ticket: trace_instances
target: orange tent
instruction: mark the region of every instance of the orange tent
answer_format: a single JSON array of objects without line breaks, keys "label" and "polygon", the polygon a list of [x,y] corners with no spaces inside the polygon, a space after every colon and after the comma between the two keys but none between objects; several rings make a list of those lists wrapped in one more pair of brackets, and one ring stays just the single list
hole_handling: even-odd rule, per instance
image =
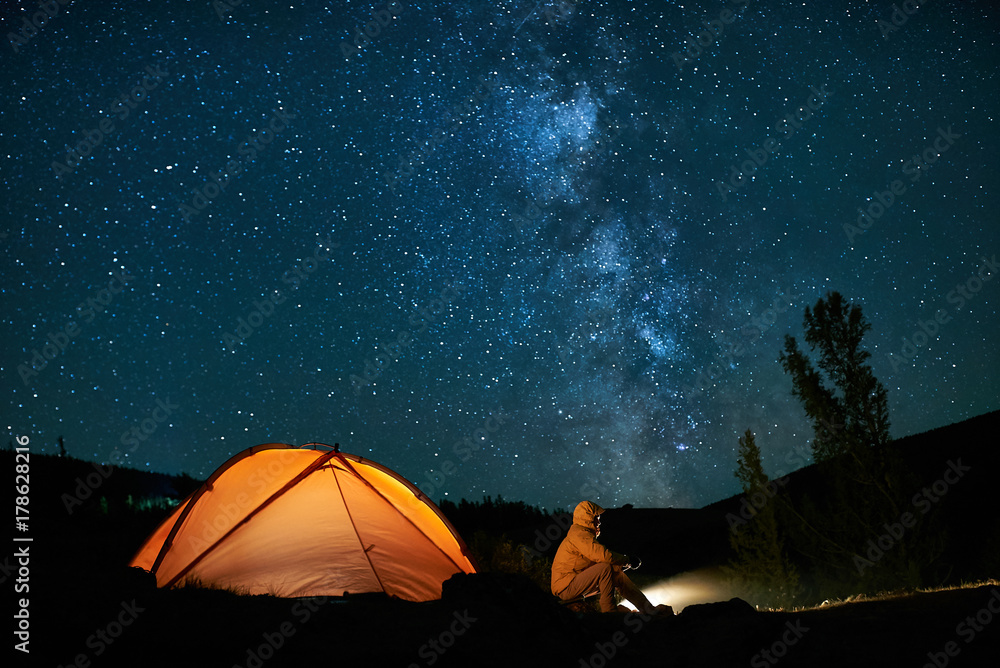
[{"label": "orange tent", "polygon": [[191,582],[253,594],[267,593],[283,597],[342,595],[346,593],[382,592],[413,602],[440,598],[443,581],[457,573],[475,573],[475,565],[463,541],[437,507],[418,488],[394,472],[374,462],[315,443],[299,448],[283,444],[266,444],[250,448],[230,458],[149,536],[129,564],[154,573],[159,587],[171,587]]}]

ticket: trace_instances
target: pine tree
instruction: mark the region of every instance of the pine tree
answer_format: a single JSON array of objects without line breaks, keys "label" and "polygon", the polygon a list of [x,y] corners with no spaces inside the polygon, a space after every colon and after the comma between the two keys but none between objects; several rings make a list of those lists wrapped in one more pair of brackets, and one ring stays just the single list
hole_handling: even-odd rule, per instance
[{"label": "pine tree", "polygon": [[[783,367],[793,380],[793,395],[800,399],[813,425],[815,436],[813,447],[816,462],[826,461],[845,453],[854,455],[883,449],[890,440],[887,393],[867,362],[871,355],[860,347],[863,337],[871,328],[858,306],[847,304],[839,293],[833,292],[818,301],[813,309],[806,307],[804,321],[806,342],[819,353],[818,366],[825,376],[815,369],[811,361],[799,350],[795,337],[785,336],[785,349],[780,358]],[[825,380],[833,385],[829,388]]]},{"label": "pine tree", "polygon": [[[767,477],[763,470],[759,448],[749,428],[739,439],[739,458],[735,475],[740,481],[745,496],[740,518],[731,514],[729,520],[730,528],[729,541],[734,554],[724,571],[743,597],[763,607],[786,607],[792,604],[800,592],[797,572],[786,557],[782,538],[779,531],[775,502],[779,487]],[[742,513],[753,513],[748,520]]]},{"label": "pine tree", "polygon": [[[872,591],[900,583],[914,584],[914,572],[907,547],[912,544],[914,532],[877,557],[881,564],[865,558],[868,541],[885,533],[885,522],[897,521],[906,508],[907,491],[913,489],[901,460],[890,449],[887,391],[868,364],[871,354],[861,348],[862,338],[871,328],[859,306],[848,304],[838,292],[832,292],[804,312],[805,341],[818,356],[817,367],[799,348],[795,338],[787,335],[780,362],[793,381],[792,394],[800,399],[813,428],[812,451],[826,481],[818,497],[810,498],[811,513],[798,515],[800,522],[793,540],[797,551],[813,561],[817,582],[840,587],[844,592]],[[828,590],[827,595],[842,593]]]}]

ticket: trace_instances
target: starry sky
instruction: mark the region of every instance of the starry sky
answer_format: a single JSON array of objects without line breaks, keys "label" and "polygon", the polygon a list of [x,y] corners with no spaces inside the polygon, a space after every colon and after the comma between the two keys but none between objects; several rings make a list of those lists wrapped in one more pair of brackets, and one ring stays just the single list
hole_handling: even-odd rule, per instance
[{"label": "starry sky", "polygon": [[33,3],[4,3],[0,116],[3,220],[0,226],[3,422],[10,435],[29,435],[33,451],[55,453],[60,434],[74,457],[202,478],[243,448],[266,442],[332,442],[402,473],[436,500],[498,495],[555,509],[589,497],[603,505],[698,507],[734,493],[737,435],[751,428],[772,474],[801,466],[811,432],[777,360],[786,332],[801,338],[803,309],[833,290],[861,306],[873,329],[865,339],[876,375],[887,386],[895,438],[998,409],[996,326],[1000,131],[996,123],[999,20],[989,3],[934,0],[894,15],[893,3],[526,1],[409,3],[118,1],[70,2],[49,18]]}]

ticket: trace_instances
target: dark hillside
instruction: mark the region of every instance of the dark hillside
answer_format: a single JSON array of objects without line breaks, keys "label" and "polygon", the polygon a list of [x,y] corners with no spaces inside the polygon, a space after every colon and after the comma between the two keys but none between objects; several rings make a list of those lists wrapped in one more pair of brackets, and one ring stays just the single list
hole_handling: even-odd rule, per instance
[{"label": "dark hillside", "polygon": [[[909,492],[910,511],[934,518],[945,549],[938,559],[941,585],[991,577],[1000,572],[1000,515],[993,511],[997,508],[996,473],[1000,468],[1000,452],[997,435],[1000,431],[1000,410],[965,421],[896,440],[889,446],[898,451],[917,481]],[[789,474],[782,490],[797,507],[807,495],[818,497],[824,494],[825,483],[818,466],[814,464]],[[737,495],[706,506],[703,510],[738,515],[744,503],[743,496]]]}]

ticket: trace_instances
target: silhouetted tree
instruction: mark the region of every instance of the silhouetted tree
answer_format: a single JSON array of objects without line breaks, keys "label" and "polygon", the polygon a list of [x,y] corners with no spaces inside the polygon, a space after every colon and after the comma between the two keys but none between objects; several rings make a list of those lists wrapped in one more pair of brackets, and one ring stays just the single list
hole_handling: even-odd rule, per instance
[{"label": "silhouetted tree", "polygon": [[899,583],[916,584],[908,547],[913,541],[913,533],[893,542],[890,550],[881,550],[877,560],[864,558],[867,543],[885,533],[885,522],[898,521],[906,507],[905,500],[912,487],[901,461],[888,446],[890,441],[887,391],[868,364],[871,354],[861,348],[862,338],[871,328],[859,306],[848,304],[838,292],[832,292],[804,312],[805,340],[818,357],[816,366],[799,348],[795,338],[787,335],[780,362],[792,379],[792,394],[800,399],[813,428],[812,451],[827,481],[822,498],[810,498],[809,513],[794,512],[799,531],[795,535],[796,550],[815,561],[817,580],[828,587],[840,585],[849,591],[872,590]]},{"label": "silhouetted tree", "polygon": [[889,442],[889,421],[886,390],[867,363],[871,355],[860,347],[862,338],[872,327],[864,318],[860,307],[845,303],[841,295],[834,291],[818,301],[813,309],[806,307],[804,321],[806,342],[819,354],[818,366],[825,378],[799,349],[795,338],[786,334],[784,351],[780,357],[783,368],[792,376],[794,396],[800,399],[813,425],[815,436],[813,448],[816,461],[826,461],[842,454],[882,448]]},{"label": "silhouetted tree", "polygon": [[769,480],[762,467],[760,451],[749,428],[739,439],[739,458],[735,476],[740,480],[744,494],[743,509],[753,509],[751,518],[731,516],[729,540],[734,555],[724,570],[742,597],[764,607],[786,607],[792,604],[800,592],[797,572],[785,555],[784,545],[779,529],[774,499],[778,492],[777,484]]}]

